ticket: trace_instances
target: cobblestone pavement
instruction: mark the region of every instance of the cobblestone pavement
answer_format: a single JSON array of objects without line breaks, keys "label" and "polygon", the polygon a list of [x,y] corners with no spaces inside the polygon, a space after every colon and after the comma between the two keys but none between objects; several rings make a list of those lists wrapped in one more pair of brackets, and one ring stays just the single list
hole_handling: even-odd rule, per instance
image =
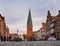
[{"label": "cobblestone pavement", "polygon": [[0,46],[60,46],[60,41],[23,41],[21,42],[0,42]]}]

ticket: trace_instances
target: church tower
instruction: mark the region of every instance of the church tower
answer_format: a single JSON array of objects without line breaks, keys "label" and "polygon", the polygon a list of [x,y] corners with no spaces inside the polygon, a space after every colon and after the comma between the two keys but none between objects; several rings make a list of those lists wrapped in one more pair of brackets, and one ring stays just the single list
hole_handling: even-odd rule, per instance
[{"label": "church tower", "polygon": [[32,37],[33,31],[32,31],[33,29],[32,20],[31,16],[31,12],[29,8],[28,18],[27,23],[27,40],[30,40]]}]

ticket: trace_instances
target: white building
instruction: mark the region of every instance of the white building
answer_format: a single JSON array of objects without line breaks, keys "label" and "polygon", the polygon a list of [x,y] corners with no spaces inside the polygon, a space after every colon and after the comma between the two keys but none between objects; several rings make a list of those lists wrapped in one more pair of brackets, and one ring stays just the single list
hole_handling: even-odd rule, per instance
[{"label": "white building", "polygon": [[33,35],[33,36],[35,39],[36,40],[40,40],[41,38],[41,31],[39,30],[37,31],[35,31]]}]

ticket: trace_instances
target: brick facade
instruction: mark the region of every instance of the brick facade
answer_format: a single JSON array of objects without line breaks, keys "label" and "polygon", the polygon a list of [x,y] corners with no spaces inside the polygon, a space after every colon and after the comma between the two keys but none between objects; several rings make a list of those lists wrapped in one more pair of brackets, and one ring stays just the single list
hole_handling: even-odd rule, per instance
[{"label": "brick facade", "polygon": [[55,39],[60,39],[60,9],[57,16],[51,16],[50,10],[49,12],[48,10],[47,21],[46,19],[47,27],[46,29],[47,35],[48,38],[50,35],[55,35],[53,36],[57,38]]},{"label": "brick facade", "polygon": [[49,10],[48,13],[46,23],[46,31],[47,39],[50,35],[50,26],[51,18],[51,14]]},{"label": "brick facade", "polygon": [[33,33],[33,27],[32,22],[31,13],[29,9],[29,11],[27,23],[27,37],[26,35],[27,39],[27,40],[31,40]]},{"label": "brick facade", "polygon": [[5,35],[7,38],[9,35],[9,29],[10,28],[6,27],[5,18],[2,16],[1,15],[0,13],[0,36],[2,36],[4,40]]}]

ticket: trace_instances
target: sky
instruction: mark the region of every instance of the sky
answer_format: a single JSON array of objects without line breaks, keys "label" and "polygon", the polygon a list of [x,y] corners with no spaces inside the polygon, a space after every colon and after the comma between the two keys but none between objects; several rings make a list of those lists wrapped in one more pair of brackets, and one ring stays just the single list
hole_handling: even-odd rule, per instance
[{"label": "sky", "polygon": [[17,33],[17,30],[19,30],[19,34],[26,34],[27,30],[27,21],[29,9],[31,10],[31,14],[33,23],[33,31],[35,31],[39,30],[42,26],[42,22],[45,22],[46,21],[47,11],[50,10],[51,11],[51,15],[57,15],[58,13],[59,8],[60,10],[60,0],[0,0],[0,14],[5,17],[6,26],[7,24],[8,26],[11,34],[12,33]]}]

